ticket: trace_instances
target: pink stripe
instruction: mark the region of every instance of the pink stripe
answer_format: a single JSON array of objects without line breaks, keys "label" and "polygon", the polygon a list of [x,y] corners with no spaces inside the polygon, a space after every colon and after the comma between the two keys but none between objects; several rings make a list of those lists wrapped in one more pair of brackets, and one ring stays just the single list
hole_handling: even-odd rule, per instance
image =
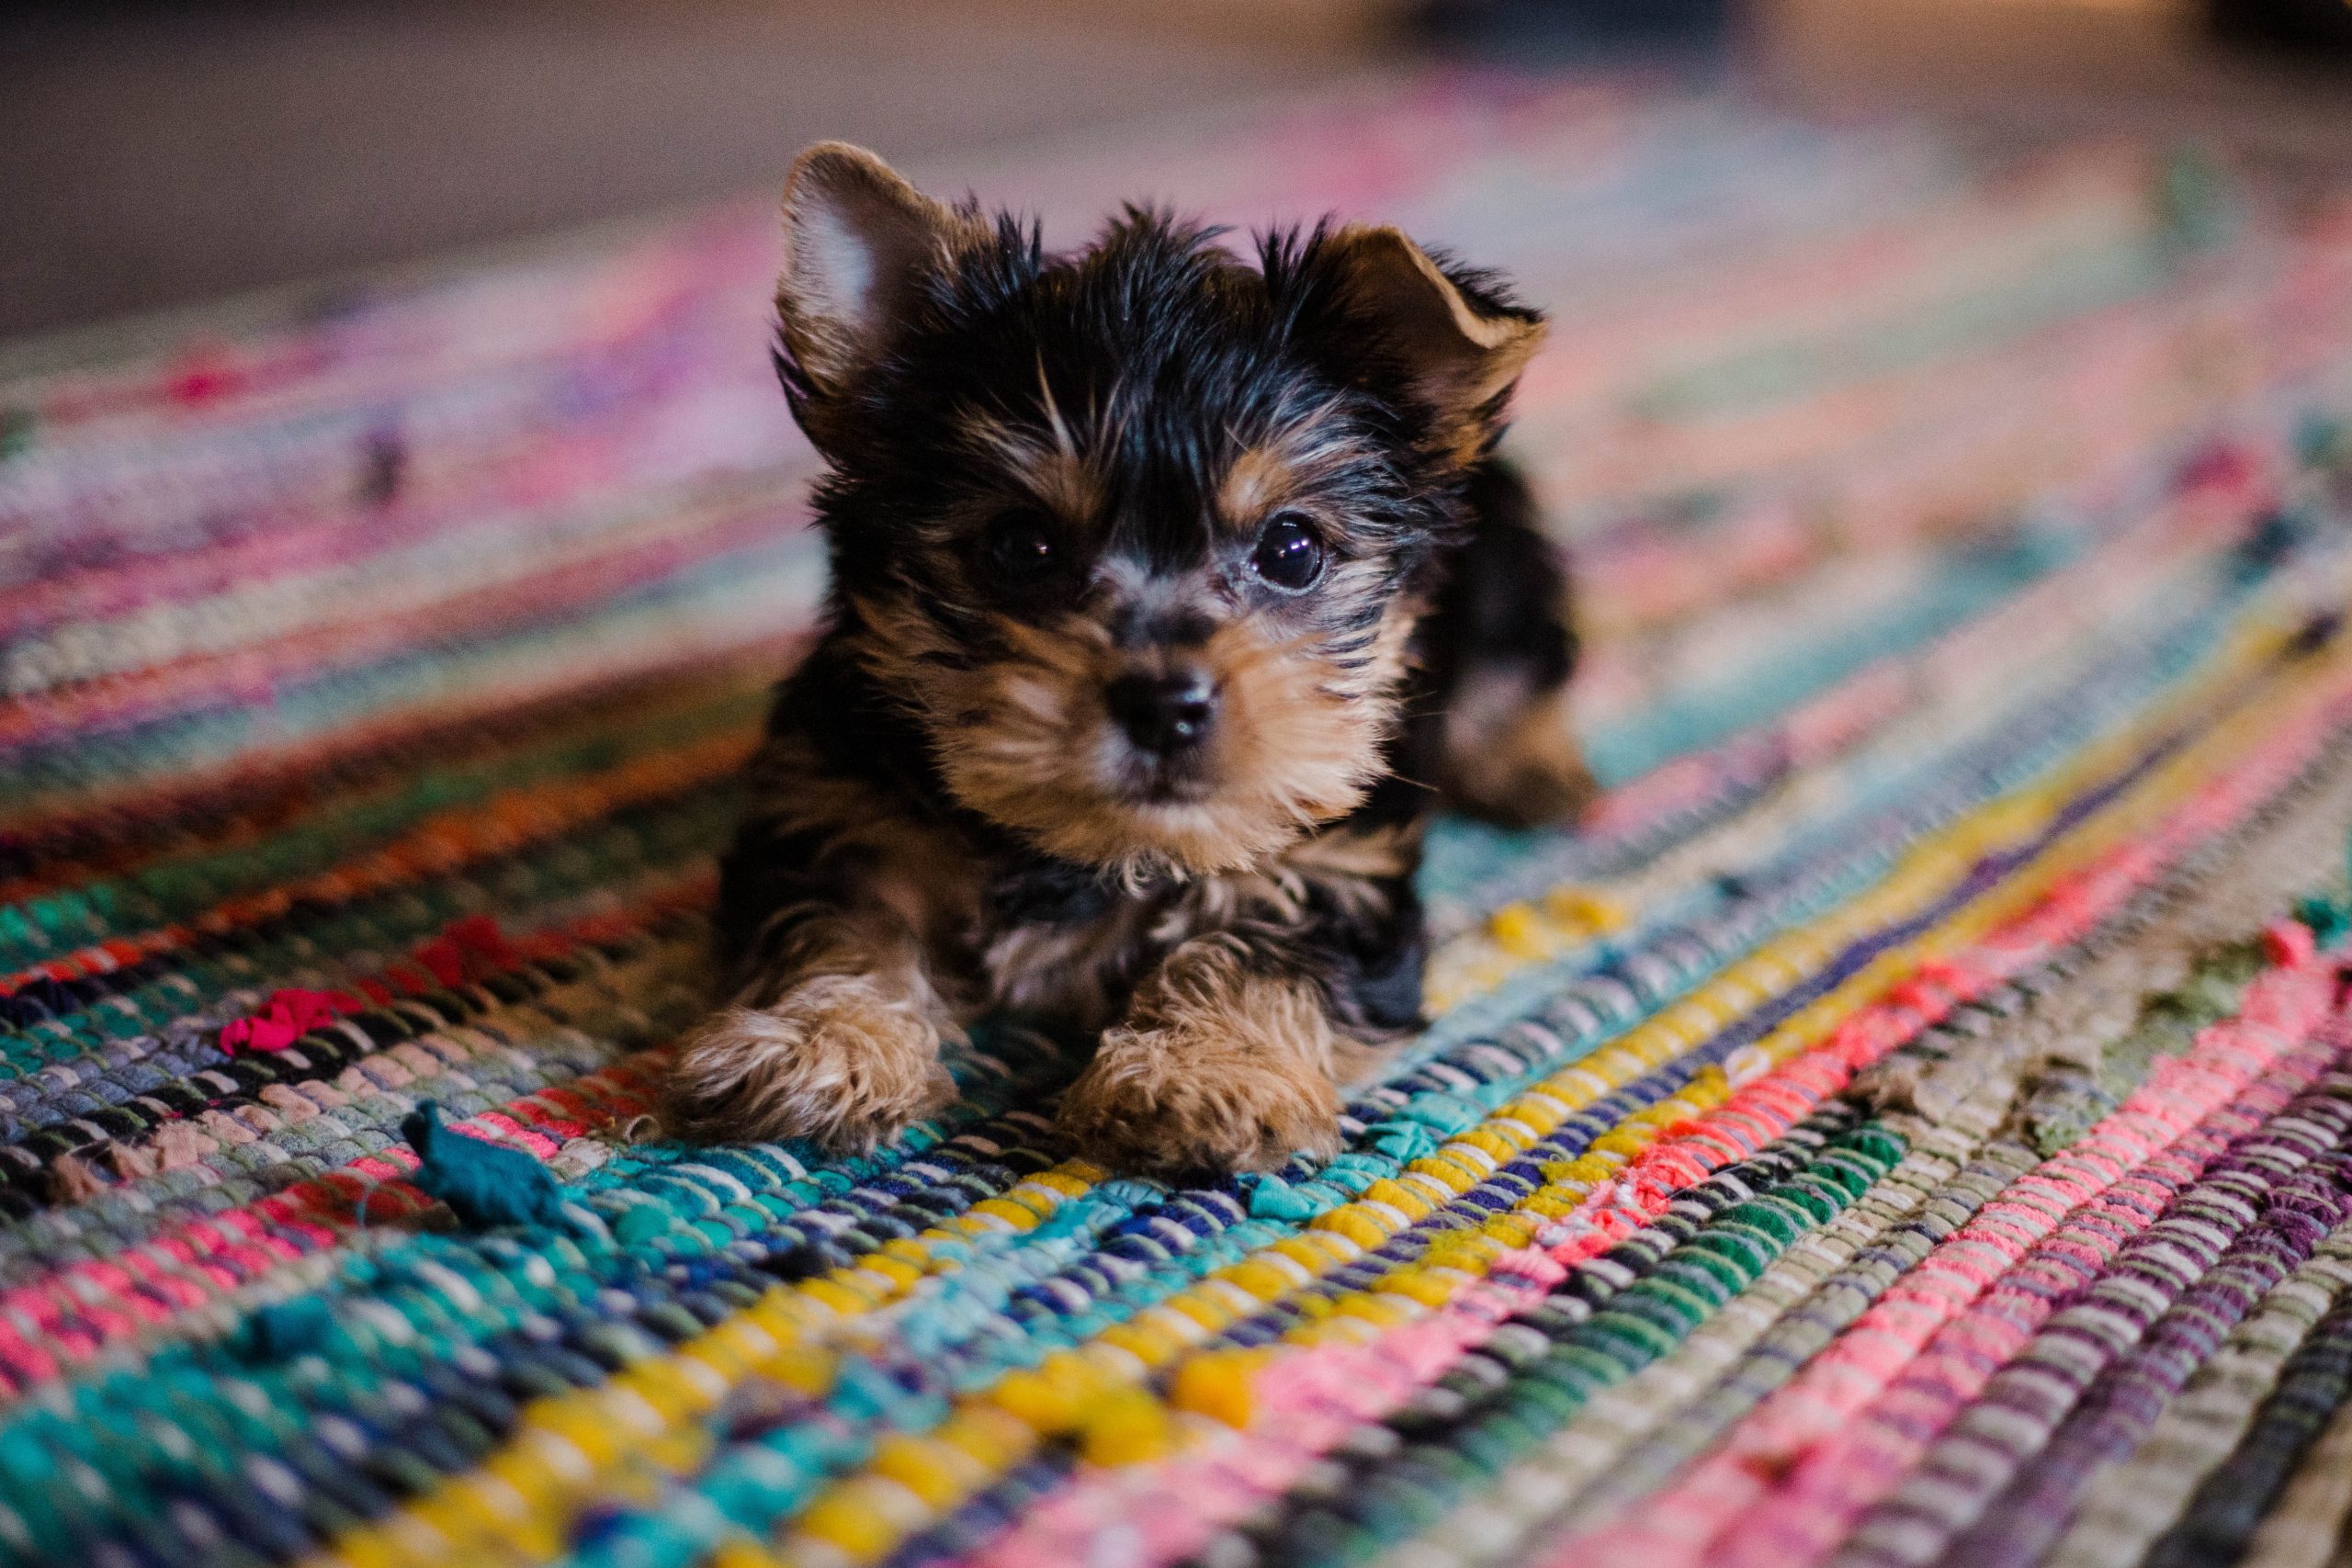
[{"label": "pink stripe", "polygon": [[1503,1319],[1542,1299],[1546,1275],[1486,1280],[1466,1289],[1445,1311],[1389,1331],[1369,1345],[1326,1345],[1285,1354],[1267,1368],[1254,1386],[1254,1404],[1264,1412],[1245,1433],[1217,1427],[1176,1459],[1125,1470],[1091,1472],[1032,1508],[1013,1529],[965,1560],[973,1568],[1043,1568],[1099,1562],[1103,1540],[1117,1536],[1128,1568],[1175,1561],[1199,1549],[1221,1524],[1285,1489],[1354,1427],[1392,1413],[1489,1335]]},{"label": "pink stripe", "polygon": [[[1326,1345],[1281,1350],[1256,1384],[1258,1416],[1246,1433],[1217,1430],[1179,1458],[1125,1470],[1084,1472],[966,1561],[975,1568],[1085,1568],[1114,1532],[1130,1568],[1176,1562],[1198,1550],[1219,1527],[1282,1492],[1352,1426],[1386,1416],[1518,1308],[1532,1303],[1575,1263],[1614,1246],[1663,1213],[1670,1195],[1784,1131],[1869,1063],[1965,998],[2077,938],[2178,855],[2260,801],[2320,743],[2327,729],[2308,715],[2174,810],[2145,840],[2116,849],[1956,958],[1930,962],[1844,1024],[1822,1048],[1782,1065],[1706,1115],[1677,1125],[1570,1217],[1586,1226],[1560,1238],[1561,1224],[1544,1227],[1540,1266],[1521,1253],[1436,1313],[1363,1345]],[[1850,1348],[1815,1365],[1802,1420],[1836,1422],[1877,1393],[1933,1335],[2070,1211],[2105,1189],[2195,1116],[2173,1122],[2141,1103],[2200,1093],[2217,1104],[2274,1056],[2286,1037],[2262,1023],[2274,1016],[2303,1032],[2326,1010],[2331,973],[2282,934],[2271,955],[2284,963],[2250,987],[2241,1021],[2203,1032],[2191,1054],[2202,1066],[2170,1064],[2074,1149],[2030,1173],[1903,1280],[1839,1343]],[[1612,1552],[1562,1558],[1553,1568],[1629,1560]],[[1766,1421],[1799,1423],[1796,1408]]]},{"label": "pink stripe", "polygon": [[[398,1148],[369,1155],[249,1204],[178,1224],[111,1260],[90,1260],[52,1269],[33,1281],[0,1292],[0,1388],[18,1394],[105,1348],[217,1293],[245,1286],[279,1266],[334,1246],[362,1220],[378,1224],[430,1209],[432,1202],[407,1179],[418,1163],[411,1150]],[[668,1053],[662,1047],[638,1054],[567,1085],[575,1103],[598,1107],[597,1125],[646,1110]],[[518,1114],[542,1097],[536,1094],[455,1124],[544,1158],[557,1153],[561,1142],[527,1126]]]},{"label": "pink stripe", "polygon": [[[1826,1528],[1804,1517],[1819,1501],[1856,1421],[1936,1339],[1936,1359],[1920,1363],[1922,1380],[1960,1376],[1969,1343],[1993,1348],[2023,1342],[1992,1313],[1962,1319],[1965,1310],[2072,1213],[2110,1189],[2223,1104],[2328,1013],[2334,984],[2331,967],[2309,960],[2258,976],[2239,1018],[2202,1030],[2186,1056],[2161,1063],[2139,1089],[2071,1149],[2027,1173],[1898,1281],[1827,1348],[1732,1431],[1719,1450],[1641,1506],[1640,1517],[1561,1543],[1544,1562],[1548,1568],[1598,1562],[1639,1562],[1646,1568],[1725,1568],[1811,1562]],[[2063,1245],[2098,1251],[2101,1246],[2087,1217]],[[2120,1194],[2098,1217],[2120,1225],[2128,1212]],[[2003,1296],[2001,1312],[2030,1315],[2022,1297]],[[1966,1323],[1949,1342],[1936,1337],[1957,1320]]]},{"label": "pink stripe", "polygon": [[2257,1084],[2086,1206],[2065,1227],[2034,1248],[1979,1301],[1944,1328],[1860,1416],[1811,1450],[1789,1474],[1780,1497],[1742,1517],[1740,1530],[1718,1544],[1707,1561],[1732,1568],[1792,1568],[1816,1562],[1842,1540],[1869,1505],[1893,1490],[1939,1434],[2039,1329],[2066,1292],[2086,1282],[2228,1144],[2274,1114],[2339,1056],[2344,1034],[2332,1027],[2324,1041],[2297,1050]]}]

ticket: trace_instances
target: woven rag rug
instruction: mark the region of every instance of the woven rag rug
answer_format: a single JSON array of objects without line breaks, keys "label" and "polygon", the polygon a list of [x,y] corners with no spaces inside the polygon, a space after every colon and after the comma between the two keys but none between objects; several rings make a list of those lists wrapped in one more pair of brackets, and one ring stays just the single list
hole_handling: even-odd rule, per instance
[{"label": "woven rag rug", "polygon": [[1436,832],[1427,1031],[1350,1100],[1338,1156],[1182,1191],[1076,1159],[1048,1116],[1085,1043],[987,1027],[953,1062],[962,1102],[869,1156],[664,1142],[649,1115],[671,1043],[707,1003],[707,912],[738,765],[821,587],[797,444],[764,363],[775,235],[767,202],[12,350],[0,375],[0,1559],[110,1568],[568,1563],[575,1568],[1272,1568],[2341,1565],[2352,1501],[2352,639],[2333,635],[2352,568],[2352,197],[2127,141],[1987,146],[1896,124],[1811,124],[1718,97],[1445,75],[1385,84],[1136,143],[1027,157],[973,177],[1070,234],[1138,191],[1243,222],[1335,209],[1389,220],[1515,275],[1562,326],[1523,385],[1512,442],[1579,559],[1592,649],[1579,719],[1610,793],[1573,833]]}]

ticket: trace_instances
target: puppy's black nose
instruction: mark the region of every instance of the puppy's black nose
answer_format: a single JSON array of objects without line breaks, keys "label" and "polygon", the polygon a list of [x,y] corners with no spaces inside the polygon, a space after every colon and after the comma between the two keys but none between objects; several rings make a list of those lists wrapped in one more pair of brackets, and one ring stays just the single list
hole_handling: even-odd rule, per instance
[{"label": "puppy's black nose", "polygon": [[1105,693],[1109,711],[1138,748],[1170,756],[1192,749],[1204,741],[1216,715],[1216,691],[1206,676],[1197,671],[1182,671],[1164,675],[1127,675],[1112,682]]}]

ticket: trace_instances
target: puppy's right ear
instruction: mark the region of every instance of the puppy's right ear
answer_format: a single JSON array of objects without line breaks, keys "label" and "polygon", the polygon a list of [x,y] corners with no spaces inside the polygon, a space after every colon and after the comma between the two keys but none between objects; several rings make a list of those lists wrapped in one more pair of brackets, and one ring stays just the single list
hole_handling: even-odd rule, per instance
[{"label": "puppy's right ear", "polygon": [[976,222],[921,193],[874,153],[842,141],[818,143],[800,155],[787,177],[782,202],[786,258],[775,294],[784,346],[801,400],[820,403],[838,396],[857,374],[885,353],[909,312],[924,273],[946,262]]}]

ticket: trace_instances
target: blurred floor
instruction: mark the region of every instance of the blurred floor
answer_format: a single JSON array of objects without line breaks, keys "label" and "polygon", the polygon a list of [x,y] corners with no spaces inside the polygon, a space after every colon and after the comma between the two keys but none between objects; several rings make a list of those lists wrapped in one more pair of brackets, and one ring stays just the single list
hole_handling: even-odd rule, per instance
[{"label": "blurred floor", "polygon": [[2345,60],[2214,42],[2200,6],[2171,0],[1772,0],[1753,35],[1752,68],[1770,88],[1803,104],[1830,107],[1923,112],[2035,132],[2107,129],[2217,137],[2251,152],[2343,170],[2352,160],[2352,67]]},{"label": "blurred floor", "polygon": [[821,136],[847,137],[903,159],[1264,95],[1356,67],[1364,38],[1355,0],[1233,0],[1211,6],[988,0],[843,0],[830,5],[748,0],[379,0],[63,6],[0,23],[0,175],[8,234],[0,246],[0,336],[765,186],[776,181],[797,148]]},{"label": "blurred floor", "polygon": [[[971,149],[1259,98],[1353,74],[1409,47],[1393,23],[1408,0],[327,0],[178,5],[62,6],[0,32],[0,186],[9,209],[0,251],[0,337],[772,186],[797,147],[820,136],[847,136],[918,164]],[[2352,75],[2296,62],[2215,53],[2180,6],[2144,0],[1762,0],[1738,58],[1772,92],[1809,105],[1924,108],[2027,127],[2199,126],[2289,156],[2341,164],[2352,152]],[[1513,60],[1539,52],[1508,43],[1487,53]]]}]

